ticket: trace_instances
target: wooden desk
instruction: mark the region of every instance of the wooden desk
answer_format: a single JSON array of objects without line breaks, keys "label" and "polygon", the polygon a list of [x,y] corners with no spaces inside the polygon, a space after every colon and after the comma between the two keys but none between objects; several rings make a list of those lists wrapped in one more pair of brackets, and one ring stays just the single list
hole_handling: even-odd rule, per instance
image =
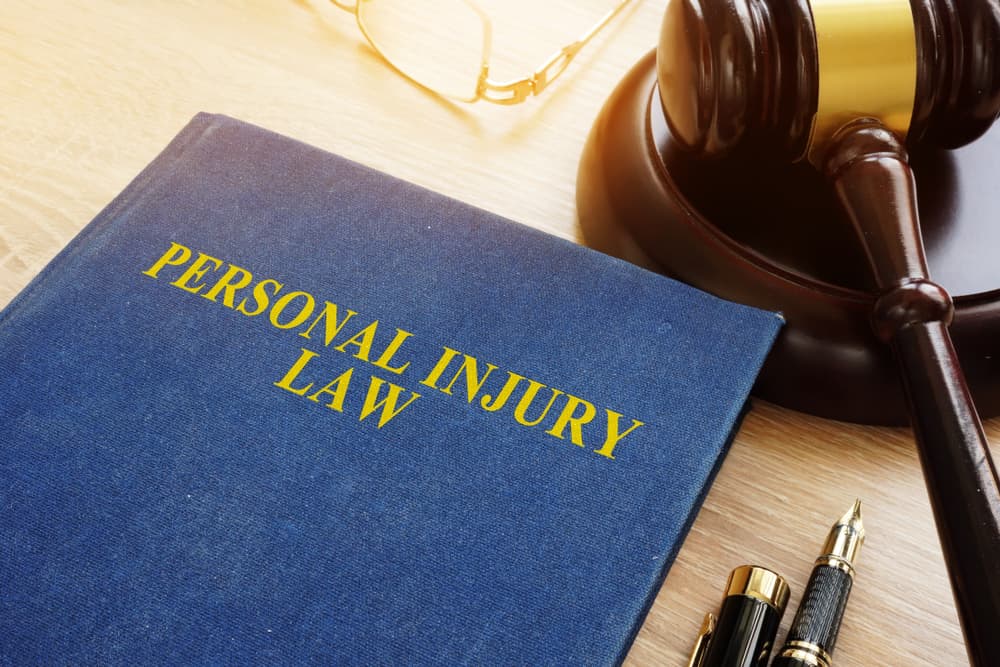
[{"label": "wooden desk", "polygon": [[[367,49],[351,17],[320,0],[183,2],[177,0],[57,2],[0,2],[0,300],[4,304],[151,159],[197,110],[221,112],[258,124],[571,240],[577,237],[574,203],[576,169],[583,143],[604,99],[629,67],[657,41],[662,2],[641,0],[591,45],[543,97],[514,108],[448,104],[406,83]],[[868,535],[854,592],[836,650],[836,665],[964,665],[964,648],[915,450],[909,432],[826,421],[756,402],[628,658],[632,665],[683,665],[705,610],[716,609],[729,569],[747,561],[767,565],[787,577],[794,592],[778,638],[782,640],[829,524],[861,496]],[[518,77],[601,14],[610,1],[507,2],[497,2],[497,78]],[[1000,420],[986,424],[992,441],[1000,444]]]}]

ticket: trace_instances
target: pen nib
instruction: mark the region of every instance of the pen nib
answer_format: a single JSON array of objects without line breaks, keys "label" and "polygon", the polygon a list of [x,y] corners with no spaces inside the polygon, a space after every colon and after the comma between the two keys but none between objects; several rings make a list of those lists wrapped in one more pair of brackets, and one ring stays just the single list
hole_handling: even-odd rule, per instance
[{"label": "pen nib", "polygon": [[859,533],[863,540],[864,535],[864,528],[862,520],[861,507],[861,503],[860,499],[856,499],[853,506],[838,520],[837,525],[842,525],[849,526]]},{"label": "pen nib", "polygon": [[832,559],[839,562],[853,575],[853,566],[865,538],[865,533],[861,513],[861,502],[859,498],[854,504],[836,523],[831,530],[824,548],[824,554],[821,559]]}]

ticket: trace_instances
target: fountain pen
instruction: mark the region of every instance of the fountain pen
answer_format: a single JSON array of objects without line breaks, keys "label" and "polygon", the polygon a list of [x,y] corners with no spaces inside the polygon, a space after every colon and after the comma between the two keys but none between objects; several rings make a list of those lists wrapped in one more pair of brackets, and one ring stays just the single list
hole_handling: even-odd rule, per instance
[{"label": "fountain pen", "polygon": [[833,526],[824,546],[823,552],[817,559],[802,599],[791,626],[785,643],[771,667],[831,667],[833,650],[854,578],[854,565],[863,542],[865,533],[861,517],[861,502],[856,500],[854,506]]}]

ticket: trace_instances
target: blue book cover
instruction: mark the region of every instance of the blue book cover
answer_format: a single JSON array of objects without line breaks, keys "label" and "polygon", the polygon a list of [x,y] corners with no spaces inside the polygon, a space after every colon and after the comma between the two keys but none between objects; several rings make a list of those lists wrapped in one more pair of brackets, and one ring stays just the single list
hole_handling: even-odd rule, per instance
[{"label": "blue book cover", "polygon": [[0,315],[0,665],[24,665],[613,664],[622,660],[694,517],[744,410],[749,390],[781,322],[779,316],[724,302],[662,277],[233,119],[200,114]]}]

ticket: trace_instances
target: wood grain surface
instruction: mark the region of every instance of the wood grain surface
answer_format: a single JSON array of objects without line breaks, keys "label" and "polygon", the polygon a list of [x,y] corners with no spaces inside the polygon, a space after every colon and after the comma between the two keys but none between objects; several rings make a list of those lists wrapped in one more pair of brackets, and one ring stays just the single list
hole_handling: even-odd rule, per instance
[{"label": "wood grain surface", "polygon": [[[574,204],[577,161],[593,120],[616,82],[657,40],[663,3],[640,0],[593,42],[543,96],[518,107],[449,104],[409,84],[382,63],[364,42],[351,16],[320,0],[116,1],[40,2],[0,1],[0,305],[12,298],[199,110],[224,113],[255,123],[565,238],[578,239]],[[910,431],[867,427],[817,419],[758,401],[749,415],[630,653],[630,665],[684,665],[704,613],[717,607],[729,570],[745,562],[766,565],[787,577],[793,594],[778,637],[781,641],[830,524],[860,496],[868,535],[835,656],[836,665],[962,665],[967,659]],[[602,14],[611,0],[531,2],[483,2],[495,17],[495,77],[519,78]],[[1000,442],[1000,420],[985,426],[993,443]]]}]

